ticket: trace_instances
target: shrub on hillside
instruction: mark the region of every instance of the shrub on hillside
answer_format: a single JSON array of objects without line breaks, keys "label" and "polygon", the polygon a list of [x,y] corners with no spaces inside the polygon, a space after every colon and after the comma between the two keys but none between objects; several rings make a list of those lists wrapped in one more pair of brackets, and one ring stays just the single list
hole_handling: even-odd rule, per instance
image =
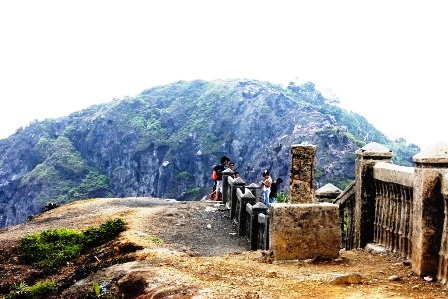
[{"label": "shrub on hillside", "polygon": [[49,273],[55,272],[60,266],[69,261],[80,256],[82,252],[85,248],[100,245],[116,237],[124,228],[125,223],[119,218],[114,220],[110,220],[96,228],[89,228],[82,232],[71,229],[57,229],[49,230],[39,233],[26,236],[20,240],[21,261],[38,267]]}]

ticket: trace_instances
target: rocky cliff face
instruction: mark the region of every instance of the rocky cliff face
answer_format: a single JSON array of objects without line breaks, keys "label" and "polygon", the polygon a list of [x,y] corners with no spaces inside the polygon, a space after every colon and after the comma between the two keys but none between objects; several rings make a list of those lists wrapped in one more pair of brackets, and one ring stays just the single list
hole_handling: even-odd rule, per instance
[{"label": "rocky cliff face", "polygon": [[281,177],[285,180],[283,189],[288,192],[290,155],[290,145],[304,142],[317,146],[316,188],[329,182],[342,189],[354,178],[354,152],[368,142],[373,141],[399,148],[404,161],[419,151],[418,147],[393,143],[360,116],[343,110],[333,101],[324,98],[311,82],[297,87],[292,84],[286,88],[259,81],[235,80],[206,82],[202,81],[179,82],[146,90],[136,97],[117,100],[80,111],[63,118],[35,122],[6,139],[0,140],[0,227],[22,223],[29,215],[39,213],[48,202],[61,204],[85,198],[98,197],[149,196],[175,199],[183,191],[187,200],[199,200],[212,189],[211,168],[224,154],[232,159],[243,180],[249,183],[260,181],[262,169],[269,169],[274,178]]}]

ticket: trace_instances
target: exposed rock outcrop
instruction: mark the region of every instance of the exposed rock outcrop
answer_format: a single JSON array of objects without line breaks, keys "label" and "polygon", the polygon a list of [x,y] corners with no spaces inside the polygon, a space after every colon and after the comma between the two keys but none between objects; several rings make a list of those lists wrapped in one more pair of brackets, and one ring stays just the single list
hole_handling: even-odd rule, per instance
[{"label": "exposed rock outcrop", "polygon": [[[212,183],[210,169],[224,154],[233,160],[242,179],[249,183],[260,181],[261,169],[269,169],[274,178],[283,177],[286,192],[289,185],[290,148],[292,144],[309,143],[317,146],[317,154],[315,182],[317,189],[329,182],[342,189],[354,178],[354,152],[367,142],[374,141],[384,144],[391,142],[361,116],[344,110],[334,101],[327,101],[311,82],[297,87],[292,84],[287,88],[264,82],[244,80],[212,81],[199,81],[175,83],[146,90],[134,98],[127,98],[100,105],[95,105],[62,118],[34,122],[7,138],[0,141],[0,227],[9,226],[25,221],[28,216],[40,213],[43,207],[50,202],[60,204],[85,198],[104,197],[147,196],[174,198],[183,193],[186,200],[198,200],[211,191]],[[419,150],[401,145],[401,156],[411,156]]]}]

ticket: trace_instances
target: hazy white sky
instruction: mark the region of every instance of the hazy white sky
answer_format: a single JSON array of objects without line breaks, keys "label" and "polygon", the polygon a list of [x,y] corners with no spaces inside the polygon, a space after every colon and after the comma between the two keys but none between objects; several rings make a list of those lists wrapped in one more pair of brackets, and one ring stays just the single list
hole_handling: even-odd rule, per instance
[{"label": "hazy white sky", "polygon": [[444,1],[348,1],[342,0],[276,1],[214,1],[206,0],[152,1],[46,0],[34,1],[0,1],[0,138],[4,138],[34,120],[64,116],[94,104],[104,103],[126,95],[133,96],[150,87],[185,80],[202,79],[206,80],[243,78],[285,83],[296,79],[314,82],[319,90],[330,88],[339,98],[343,107],[363,115],[376,127],[390,137],[401,137],[424,148],[440,141],[448,142],[448,135],[445,126],[447,94],[448,48],[447,35],[448,21]]}]

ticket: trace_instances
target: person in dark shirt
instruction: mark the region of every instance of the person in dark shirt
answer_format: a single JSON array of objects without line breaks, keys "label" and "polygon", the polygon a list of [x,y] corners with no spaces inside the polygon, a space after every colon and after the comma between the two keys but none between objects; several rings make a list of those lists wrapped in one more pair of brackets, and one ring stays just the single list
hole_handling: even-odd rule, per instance
[{"label": "person in dark shirt", "polygon": [[221,163],[215,166],[214,171],[216,171],[217,175],[216,188],[216,192],[219,193],[217,194],[222,193],[222,172],[227,168],[230,161],[230,160],[228,157],[224,156],[221,159]]},{"label": "person in dark shirt", "polygon": [[271,184],[271,191],[269,196],[270,200],[270,202],[276,202],[277,194],[279,187],[280,184],[284,182],[283,181],[282,178],[277,178],[276,181]]}]

